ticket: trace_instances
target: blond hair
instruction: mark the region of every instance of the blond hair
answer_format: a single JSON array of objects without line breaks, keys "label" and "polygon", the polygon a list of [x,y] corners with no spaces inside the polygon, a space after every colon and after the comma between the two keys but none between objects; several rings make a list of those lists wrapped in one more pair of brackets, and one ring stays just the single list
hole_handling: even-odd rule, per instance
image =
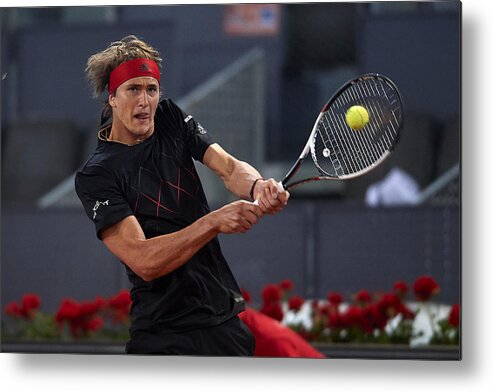
[{"label": "blond hair", "polygon": [[[93,92],[93,97],[99,97],[103,92],[107,91],[111,72],[119,65],[127,61],[139,58],[145,58],[155,61],[161,71],[162,67],[162,59],[158,51],[140,39],[133,35],[129,35],[116,42],[112,42],[106,49],[89,57],[85,70],[86,74]],[[111,114],[111,109],[105,101],[105,114]]]}]

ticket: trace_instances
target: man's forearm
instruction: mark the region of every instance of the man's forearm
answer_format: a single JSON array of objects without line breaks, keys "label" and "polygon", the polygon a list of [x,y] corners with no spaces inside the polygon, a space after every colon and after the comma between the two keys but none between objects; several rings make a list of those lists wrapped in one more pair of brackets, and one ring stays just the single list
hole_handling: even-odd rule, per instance
[{"label": "man's forearm", "polygon": [[206,215],[189,226],[176,232],[147,239],[134,216],[129,217],[109,228],[102,233],[103,242],[111,251],[131,269],[144,280],[148,281],[167,274],[185,263],[201,248],[218,234],[218,227],[211,216]]},{"label": "man's forearm", "polygon": [[229,154],[216,144],[211,144],[204,155],[203,163],[217,174],[223,181],[227,189],[241,198],[246,200],[255,199],[260,207],[263,213],[274,214],[283,209],[289,198],[289,193],[282,188],[275,179],[271,179],[263,180],[260,173],[251,165],[235,158]]},{"label": "man's forearm", "polygon": [[244,199],[251,199],[251,193],[252,187],[257,179],[262,178],[261,174],[251,165],[243,161],[235,160],[232,171],[229,178],[225,179],[225,185],[231,192]]},{"label": "man's forearm", "polygon": [[103,231],[102,236],[103,241],[110,251],[146,282],[165,275],[180,267],[192,258],[199,250],[220,233],[230,234],[235,233],[243,233],[250,229],[252,225],[256,223],[262,214],[260,207],[250,202],[240,200],[229,204],[202,217],[190,225],[176,232],[147,239],[137,219],[132,215]]},{"label": "man's forearm", "polygon": [[215,226],[212,221],[210,216],[205,216],[191,225],[177,232],[145,240],[145,244],[142,244],[143,255],[140,262],[143,268],[141,274],[145,276],[147,280],[151,280],[169,273],[183,265],[195,254],[218,234]]},{"label": "man's forearm", "polygon": [[227,189],[242,199],[250,199],[250,191],[255,180],[261,177],[260,173],[248,163],[241,161],[235,158],[222,149],[218,144],[214,144],[209,147],[204,156],[204,164],[216,173],[223,181]]}]

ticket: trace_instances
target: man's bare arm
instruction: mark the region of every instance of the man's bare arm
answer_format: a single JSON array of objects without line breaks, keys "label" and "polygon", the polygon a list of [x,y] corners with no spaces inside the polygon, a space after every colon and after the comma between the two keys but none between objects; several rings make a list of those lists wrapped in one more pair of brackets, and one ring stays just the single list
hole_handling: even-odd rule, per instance
[{"label": "man's bare arm", "polygon": [[[206,151],[203,160],[204,164],[216,173],[222,180],[229,191],[244,199],[248,199],[252,198],[258,202],[264,213],[276,213],[283,209],[289,198],[289,193],[278,186],[277,182],[273,179],[264,180],[256,169],[246,162],[237,159],[228,153],[217,144],[212,144]],[[250,196],[250,191],[254,192]]]},{"label": "man's bare arm", "polygon": [[147,239],[135,216],[130,216],[104,230],[101,235],[104,243],[112,253],[127,265],[133,271],[145,281],[149,281],[165,275],[185,264],[193,255],[219,233],[243,233],[250,229],[262,215],[261,208],[253,203],[242,201],[237,201],[212,212],[201,218],[189,226],[176,232]]}]

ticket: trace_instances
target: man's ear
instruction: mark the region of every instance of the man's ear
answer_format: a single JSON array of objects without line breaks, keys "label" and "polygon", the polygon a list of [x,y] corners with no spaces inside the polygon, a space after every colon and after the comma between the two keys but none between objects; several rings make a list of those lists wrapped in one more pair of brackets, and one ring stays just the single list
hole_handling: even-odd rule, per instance
[{"label": "man's ear", "polygon": [[116,101],[115,103],[116,96],[116,92],[114,92],[110,94],[108,98],[108,102],[109,104],[112,108],[116,107]]}]

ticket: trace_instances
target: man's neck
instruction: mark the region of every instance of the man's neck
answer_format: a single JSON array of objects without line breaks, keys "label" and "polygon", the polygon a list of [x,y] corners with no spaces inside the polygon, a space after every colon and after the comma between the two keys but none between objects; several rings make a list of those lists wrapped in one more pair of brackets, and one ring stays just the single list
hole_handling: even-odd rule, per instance
[{"label": "man's neck", "polygon": [[154,131],[153,125],[146,134],[140,135],[134,135],[127,130],[121,130],[117,125],[116,127],[114,123],[108,136],[107,140],[110,141],[121,143],[126,145],[131,146],[141,143],[152,135]]}]

